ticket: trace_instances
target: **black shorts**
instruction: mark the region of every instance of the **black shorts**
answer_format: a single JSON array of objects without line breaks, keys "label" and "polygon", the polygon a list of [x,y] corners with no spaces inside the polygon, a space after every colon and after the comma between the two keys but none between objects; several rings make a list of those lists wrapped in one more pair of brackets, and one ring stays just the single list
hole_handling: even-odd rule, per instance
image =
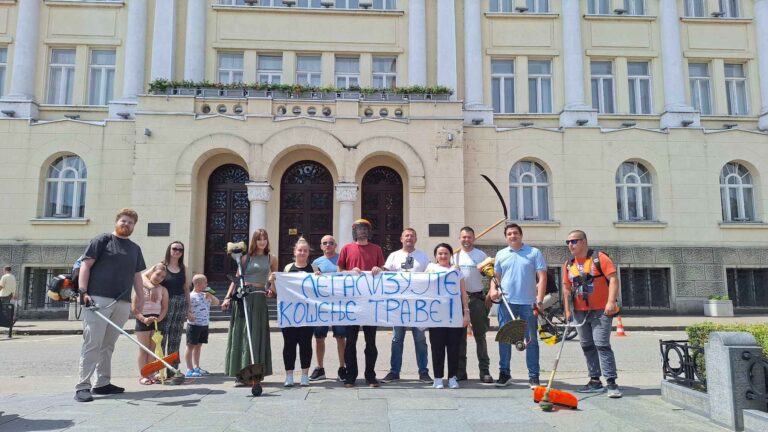
[{"label": "black shorts", "polygon": [[187,345],[208,344],[209,327],[207,325],[203,326],[188,324],[187,332],[186,333]]},{"label": "black shorts", "polygon": [[[154,323],[147,325],[137,319],[136,318],[136,322],[134,330],[137,332],[152,331],[156,329]],[[158,314],[148,314],[144,317],[158,317]],[[158,329],[163,330],[162,322],[158,322]]]}]

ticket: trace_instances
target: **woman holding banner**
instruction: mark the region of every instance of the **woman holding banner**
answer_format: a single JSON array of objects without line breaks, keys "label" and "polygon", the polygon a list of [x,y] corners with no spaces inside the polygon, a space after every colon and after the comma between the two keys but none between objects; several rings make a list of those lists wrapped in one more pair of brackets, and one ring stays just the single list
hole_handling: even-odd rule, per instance
[{"label": "woman holding banner", "polygon": [[[433,388],[440,389],[444,388],[443,380],[446,352],[448,365],[449,389],[459,389],[458,376],[457,378],[460,350],[460,343],[466,330],[464,328],[468,326],[470,321],[468,301],[463,275],[459,271],[461,297],[463,316],[463,327],[434,327],[429,329],[429,336],[433,361],[433,368],[435,376]],[[457,270],[450,262],[453,252],[452,247],[445,243],[439,243],[434,250],[434,255],[437,263],[431,263],[426,267],[426,272],[448,272]]]},{"label": "woman holding banner", "polygon": [[[300,364],[302,371],[300,381],[301,386],[309,386],[309,378],[308,373],[312,358],[312,338],[314,331],[314,326],[303,326],[301,327],[284,327],[281,329],[284,339],[283,357],[286,374],[284,387],[292,387],[294,384],[294,371],[296,359],[296,349],[299,348]],[[303,237],[299,238],[294,247],[294,255],[295,261],[289,264],[284,268],[284,272],[314,273],[316,270],[309,262],[310,248],[309,244]]]},{"label": "woman holding banner", "polygon": [[[245,282],[245,290],[247,294],[243,298],[242,302],[248,302],[247,308],[240,302],[235,302],[232,308],[225,360],[225,372],[228,376],[235,377],[242,369],[251,364],[246,323],[246,319],[250,320],[251,338],[254,354],[254,364],[262,364],[264,368],[263,376],[268,376],[272,374],[271,352],[268,313],[265,293],[270,296],[273,291],[267,290],[267,282],[274,283],[274,274],[277,270],[277,258],[269,253],[269,241],[267,232],[263,229],[257,229],[252,236],[247,255],[241,257],[241,265]],[[221,307],[225,311],[230,308],[236,287],[234,281],[230,286]],[[235,386],[240,387],[249,385],[235,378]],[[250,312],[250,316],[245,316],[246,310]]]}]

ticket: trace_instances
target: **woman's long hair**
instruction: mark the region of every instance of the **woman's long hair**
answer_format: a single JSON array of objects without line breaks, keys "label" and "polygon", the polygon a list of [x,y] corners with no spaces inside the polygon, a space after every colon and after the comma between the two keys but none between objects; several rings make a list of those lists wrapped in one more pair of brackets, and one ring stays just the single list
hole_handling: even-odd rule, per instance
[{"label": "woman's long hair", "polygon": [[257,229],[254,233],[251,239],[248,249],[248,254],[252,256],[256,255],[258,249],[257,244],[258,239],[263,239],[267,240],[267,245],[264,249],[263,254],[268,255],[270,250],[269,245],[269,237],[267,231],[264,229]]},{"label": "woman's long hair", "polygon": [[[167,274],[167,266],[163,261],[152,266],[149,272],[147,278],[150,284],[154,284],[151,280],[151,276],[157,271],[162,271]],[[161,285],[159,284],[152,289],[148,289],[150,296],[150,301],[155,302],[158,300],[159,293],[157,292],[160,290],[153,289]]]},{"label": "woman's long hair", "polygon": [[176,244],[180,245],[183,249],[178,263],[182,274],[185,272],[184,257],[186,247],[184,245],[181,241],[172,241],[168,246],[165,253],[165,257],[163,262],[166,266],[170,265],[171,255],[171,250],[173,245]]}]

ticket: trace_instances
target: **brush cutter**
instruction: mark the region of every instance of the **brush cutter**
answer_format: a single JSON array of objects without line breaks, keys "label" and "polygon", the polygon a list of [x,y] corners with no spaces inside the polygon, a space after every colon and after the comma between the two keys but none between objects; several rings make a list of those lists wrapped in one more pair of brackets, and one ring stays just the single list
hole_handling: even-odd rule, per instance
[{"label": "brush cutter", "polygon": [[[133,342],[141,349],[154,358],[162,365],[160,369],[163,367],[167,368],[175,374],[170,380],[171,383],[175,385],[179,385],[183,383],[185,378],[184,374],[179,370],[173,367],[170,362],[167,361],[145,346],[135,338],[100,312],[99,311],[99,306],[95,304],[85,307],[90,310]],[[146,376],[156,371],[148,371],[147,366],[148,366],[156,362],[153,362],[142,368],[141,372],[142,376]],[[176,353],[176,358],[178,361],[178,353]]]},{"label": "brush cutter", "polygon": [[[504,295],[502,293],[501,298],[509,314],[511,319],[498,330],[495,340],[498,342],[514,345],[518,351],[523,351],[527,345],[525,339],[527,332],[527,321],[518,319],[514,315]],[[482,267],[481,272],[487,277],[491,278],[495,281],[497,288],[501,286],[500,282],[495,274],[494,265],[495,261],[493,257],[489,257],[481,263]]]},{"label": "brush cutter", "polygon": [[[227,253],[236,261],[239,275],[237,289],[235,296],[242,304],[244,313],[251,364],[239,371],[236,378],[241,381],[252,385],[251,394],[256,397],[261,395],[263,391],[261,383],[264,377],[265,368],[263,364],[256,364],[252,340],[251,325],[250,319],[252,311],[248,310],[248,303],[244,297],[249,294],[245,292],[244,272],[241,263],[241,258],[246,247],[244,242],[235,243],[229,242],[227,245]],[[262,293],[260,290],[255,293]]]}]

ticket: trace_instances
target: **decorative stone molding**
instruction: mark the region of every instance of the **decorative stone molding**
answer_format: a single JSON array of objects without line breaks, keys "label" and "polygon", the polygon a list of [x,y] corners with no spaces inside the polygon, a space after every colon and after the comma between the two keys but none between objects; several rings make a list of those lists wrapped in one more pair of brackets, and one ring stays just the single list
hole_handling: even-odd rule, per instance
[{"label": "decorative stone molding", "polygon": [[248,182],[246,184],[249,202],[258,201],[269,202],[271,199],[272,186],[267,182]]},{"label": "decorative stone molding", "polygon": [[335,196],[337,201],[342,202],[353,202],[357,201],[358,197],[358,193],[359,187],[356,183],[338,183],[335,187]]}]

